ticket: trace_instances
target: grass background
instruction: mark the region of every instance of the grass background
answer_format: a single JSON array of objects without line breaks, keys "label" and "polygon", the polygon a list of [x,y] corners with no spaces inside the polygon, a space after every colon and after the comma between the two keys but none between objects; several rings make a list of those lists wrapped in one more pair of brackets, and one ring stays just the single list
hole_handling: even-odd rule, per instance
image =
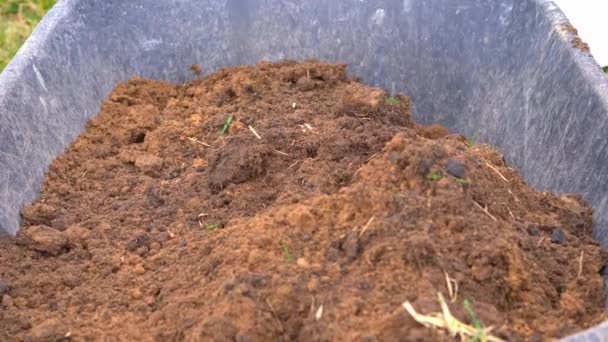
[{"label": "grass background", "polygon": [[38,23],[50,8],[54,5],[57,0],[0,0],[0,72],[3,70],[10,60],[17,52],[25,40],[27,39]]}]

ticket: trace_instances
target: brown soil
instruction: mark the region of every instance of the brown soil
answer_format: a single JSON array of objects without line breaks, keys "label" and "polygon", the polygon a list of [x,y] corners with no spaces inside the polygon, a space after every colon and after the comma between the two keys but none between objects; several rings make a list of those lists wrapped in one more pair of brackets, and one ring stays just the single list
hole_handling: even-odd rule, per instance
[{"label": "brown soil", "polygon": [[[47,341],[51,340],[158,341],[184,340],[253,341],[293,340],[310,341],[426,341],[451,339],[414,321],[401,305],[407,299],[419,313],[439,312],[437,293],[447,296],[446,273],[458,283],[458,294],[449,307],[458,318],[470,322],[462,302],[468,298],[480,320],[502,338],[539,340],[573,333],[603,320],[603,281],[599,272],[606,258],[591,237],[592,211],[578,196],[558,196],[529,189],[498,152],[485,145],[468,146],[466,140],[438,126],[422,127],[411,122],[407,97],[386,102],[387,93],[346,79],[345,66],[312,62],[288,62],[227,69],[181,86],[136,78],[118,86],[76,142],[51,165],[39,199],[23,210],[23,227],[18,238],[0,238],[0,297],[0,340]],[[225,135],[219,134],[229,115],[235,118]]]},{"label": "brown soil", "polygon": [[583,52],[590,52],[591,50],[589,44],[584,41],[580,38],[578,30],[573,26],[570,24],[565,24],[567,25],[562,25],[565,30],[570,33],[574,35],[574,37],[572,41],[572,46],[577,49],[581,50]]}]

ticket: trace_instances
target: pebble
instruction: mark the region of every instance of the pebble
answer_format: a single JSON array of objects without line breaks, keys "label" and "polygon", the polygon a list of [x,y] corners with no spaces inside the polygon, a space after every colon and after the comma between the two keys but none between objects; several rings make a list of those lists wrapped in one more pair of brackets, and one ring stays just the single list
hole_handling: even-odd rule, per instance
[{"label": "pebble", "polygon": [[149,236],[145,233],[144,233],[135,237],[127,243],[127,249],[130,251],[134,251],[143,246],[147,246],[149,243]]},{"label": "pebble", "polygon": [[466,175],[465,167],[464,163],[461,162],[453,159],[449,159],[447,162],[446,167],[447,172],[451,175],[457,178],[464,179],[465,179]]},{"label": "pebble", "polygon": [[540,231],[537,227],[533,226],[529,226],[527,229],[527,232],[532,236],[538,236],[540,235]]},{"label": "pebble", "polygon": [[551,242],[555,244],[564,244],[566,241],[566,235],[564,231],[560,228],[557,228],[553,229],[551,237]]},{"label": "pebble", "polygon": [[10,286],[8,282],[5,280],[1,278],[0,279],[0,298],[10,290]]}]

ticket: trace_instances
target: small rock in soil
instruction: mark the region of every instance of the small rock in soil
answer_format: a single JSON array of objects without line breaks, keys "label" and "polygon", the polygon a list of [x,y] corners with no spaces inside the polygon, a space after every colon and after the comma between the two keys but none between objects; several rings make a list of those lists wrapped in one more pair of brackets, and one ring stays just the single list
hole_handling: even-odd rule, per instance
[{"label": "small rock in soil", "polygon": [[0,279],[0,297],[1,297],[9,291],[10,289],[9,283],[5,280],[1,278]]},{"label": "small rock in soil", "polygon": [[449,159],[447,162],[446,168],[448,173],[453,176],[457,178],[464,179],[466,175],[465,167],[464,163],[461,162],[453,159]]},{"label": "small rock in soil", "polygon": [[149,237],[147,234],[143,233],[135,237],[135,238],[128,242],[127,247],[128,251],[134,251],[141,247],[146,246],[149,244]]},{"label": "small rock in soil", "polygon": [[58,255],[67,245],[67,238],[62,232],[47,226],[41,225],[39,226],[33,226],[25,230],[23,234],[27,242],[28,248],[41,252],[45,252],[54,255]]},{"label": "small rock in soil", "polygon": [[551,238],[551,242],[555,244],[564,244],[566,241],[566,236],[564,231],[560,228],[555,228],[552,232]]},{"label": "small rock in soil", "polygon": [[527,229],[527,232],[532,236],[536,236],[540,235],[540,231],[537,227],[533,226],[529,226]]}]

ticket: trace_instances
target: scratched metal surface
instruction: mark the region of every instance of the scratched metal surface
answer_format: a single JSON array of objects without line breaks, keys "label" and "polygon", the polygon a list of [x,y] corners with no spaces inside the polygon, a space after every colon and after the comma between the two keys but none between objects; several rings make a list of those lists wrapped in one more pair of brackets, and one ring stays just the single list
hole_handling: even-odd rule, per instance
[{"label": "scratched metal surface", "polygon": [[361,76],[368,83],[408,94],[415,100],[415,119],[425,123],[439,123],[468,136],[479,130],[480,141],[497,145],[531,185],[553,191],[582,193],[596,208],[596,237],[606,245],[608,241],[608,82],[591,55],[571,47],[572,36],[562,27],[568,21],[550,0],[375,0],[190,0],[149,1],[145,0],[62,0],[48,15],[0,77],[0,231],[15,233],[19,226],[19,209],[35,198],[48,165],[82,130],[87,120],[97,113],[101,103],[116,83],[135,75],[180,82],[193,77],[188,65],[198,62],[208,74],[221,67],[267,60],[314,58],[349,63],[351,72]]}]

